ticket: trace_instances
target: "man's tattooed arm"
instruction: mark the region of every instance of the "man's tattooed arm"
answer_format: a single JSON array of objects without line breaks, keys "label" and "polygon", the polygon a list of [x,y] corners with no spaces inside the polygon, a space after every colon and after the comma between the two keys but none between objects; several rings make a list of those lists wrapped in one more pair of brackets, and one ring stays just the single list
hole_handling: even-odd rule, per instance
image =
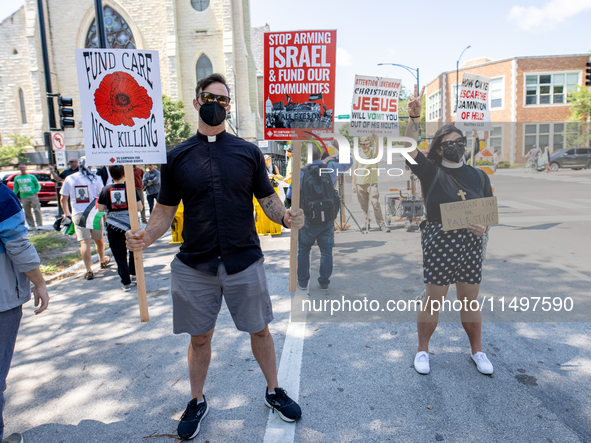
[{"label": "man's tattooed arm", "polygon": [[280,225],[287,210],[277,194],[273,192],[273,194],[267,197],[258,200],[266,216],[272,221]]}]

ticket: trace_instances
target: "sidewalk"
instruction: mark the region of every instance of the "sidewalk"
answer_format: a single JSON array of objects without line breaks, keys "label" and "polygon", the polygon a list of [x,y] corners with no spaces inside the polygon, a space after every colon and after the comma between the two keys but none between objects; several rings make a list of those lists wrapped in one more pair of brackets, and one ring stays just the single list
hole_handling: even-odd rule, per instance
[{"label": "sidewalk", "polygon": [[[147,442],[175,441],[169,437],[141,438],[153,434],[175,434],[178,420],[190,398],[186,354],[190,337],[172,334],[172,310],[169,292],[170,263],[179,245],[169,245],[170,235],[159,240],[144,253],[150,322],[140,323],[136,291],[123,293],[114,263],[108,269],[96,271],[94,281],[85,281],[81,273],[49,286],[50,307],[43,315],[35,316],[32,302],[26,303],[11,370],[8,377],[7,402],[4,414],[7,435],[13,432],[23,432],[27,443]],[[269,410],[262,401],[266,383],[251,352],[249,335],[237,332],[224,303],[213,342],[213,355],[206,391],[215,415],[201,428],[203,436],[225,435],[224,441],[259,442],[263,440]],[[267,254],[274,257],[272,269],[267,269],[269,288],[273,298],[275,318],[271,326],[279,362],[290,309],[287,281],[288,236],[275,242],[280,248]]]},{"label": "sidewalk", "polygon": [[[251,352],[249,336],[236,330],[224,303],[213,340],[212,359],[205,390],[211,410],[194,442],[227,443],[432,442],[578,442],[591,441],[588,388],[591,351],[588,323],[484,323],[482,345],[496,368],[493,376],[480,375],[470,359],[468,341],[456,313],[439,325],[431,343],[432,373],[427,376],[417,374],[412,364],[416,349],[416,324],[411,321],[399,322],[370,319],[360,313],[346,322],[309,315],[308,323],[289,323],[291,303],[288,285],[289,234],[278,236],[260,236],[275,317],[271,326],[280,373],[291,375],[278,381],[292,394],[298,393],[304,416],[296,425],[285,424],[291,434],[274,440],[267,431],[270,413],[263,403],[264,379]],[[96,272],[94,281],[87,282],[79,274],[50,286],[50,310],[34,317],[32,303],[27,303],[9,378],[5,413],[6,433],[23,432],[27,443],[106,443],[173,442],[177,424],[190,396],[186,358],[189,336],[173,336],[169,265],[178,248],[167,236],[144,251],[150,322],[140,324],[136,292],[123,293],[114,265]],[[329,295],[321,293],[316,283],[317,269],[312,271],[311,299],[350,297],[413,299],[422,292],[420,234],[399,228],[388,234],[376,231],[365,234],[349,231],[335,235],[335,266]],[[524,245],[547,233],[498,226],[489,247],[482,294],[509,296],[567,292],[578,300],[587,299],[588,281],[547,266],[548,259],[536,249],[526,256]],[[318,247],[313,247],[312,266],[318,266]]]}]

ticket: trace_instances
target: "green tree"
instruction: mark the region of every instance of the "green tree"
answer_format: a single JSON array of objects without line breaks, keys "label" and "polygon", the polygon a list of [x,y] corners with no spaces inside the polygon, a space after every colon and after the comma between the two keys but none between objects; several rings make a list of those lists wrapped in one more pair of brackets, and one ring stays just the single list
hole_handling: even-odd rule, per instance
[{"label": "green tree", "polygon": [[30,143],[33,137],[24,136],[19,134],[7,135],[12,140],[12,144],[0,146],[0,165],[12,166],[16,166],[19,161],[26,161],[26,157],[24,155],[27,146],[30,146]]},{"label": "green tree", "polygon": [[182,100],[173,100],[169,97],[163,94],[163,104],[164,126],[166,137],[165,143],[168,151],[189,137],[191,133],[190,125],[184,121],[184,105]]},{"label": "green tree", "polygon": [[577,89],[568,94],[568,99],[570,103],[570,111],[569,120],[573,122],[582,122],[587,124],[579,125],[578,138],[573,145],[586,146],[591,139],[589,120],[591,120],[591,88],[583,86],[578,86]]}]

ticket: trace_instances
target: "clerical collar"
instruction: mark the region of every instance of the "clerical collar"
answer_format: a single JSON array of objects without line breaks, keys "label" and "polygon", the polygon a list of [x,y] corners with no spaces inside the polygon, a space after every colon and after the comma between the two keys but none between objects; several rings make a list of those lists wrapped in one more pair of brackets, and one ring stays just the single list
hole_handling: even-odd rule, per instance
[{"label": "clerical collar", "polygon": [[223,139],[226,133],[225,129],[224,131],[215,135],[211,136],[204,135],[198,132],[197,133],[197,138],[201,140],[210,143],[219,141]]},{"label": "clerical collar", "polygon": [[459,163],[450,162],[444,159],[442,159],[441,165],[444,167],[452,169],[460,168],[464,165],[463,160],[462,158]]}]

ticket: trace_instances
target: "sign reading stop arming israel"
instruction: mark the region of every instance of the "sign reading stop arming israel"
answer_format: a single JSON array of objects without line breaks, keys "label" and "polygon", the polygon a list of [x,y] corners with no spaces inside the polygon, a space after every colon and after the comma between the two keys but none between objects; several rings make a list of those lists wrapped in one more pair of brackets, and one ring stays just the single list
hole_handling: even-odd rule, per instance
[{"label": "sign reading stop arming israel", "polygon": [[336,51],[336,30],[315,30],[311,31],[268,32],[264,33],[264,66],[265,140],[306,140],[312,134],[332,133],[335,98]]},{"label": "sign reading stop arming israel", "polygon": [[91,166],[123,164],[159,164],[166,163],[166,152],[158,51],[118,49],[76,49],[76,59],[84,133],[86,164]]},{"label": "sign reading stop arming israel", "polygon": [[399,127],[398,110],[401,79],[396,79],[356,75],[355,79],[349,133],[352,136],[374,135],[399,136]]},{"label": "sign reading stop arming israel", "polygon": [[489,108],[490,82],[490,78],[479,75],[468,73],[463,73],[462,81],[458,95],[458,103],[455,126],[461,130],[493,130],[492,126]]}]

